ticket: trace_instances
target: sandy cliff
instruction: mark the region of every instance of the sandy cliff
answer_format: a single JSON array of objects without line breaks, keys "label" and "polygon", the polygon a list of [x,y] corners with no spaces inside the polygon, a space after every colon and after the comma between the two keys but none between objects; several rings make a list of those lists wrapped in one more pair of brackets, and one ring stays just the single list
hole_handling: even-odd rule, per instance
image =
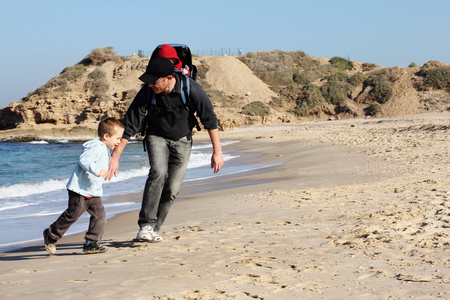
[{"label": "sandy cliff", "polygon": [[[114,56],[107,59],[86,63],[86,58],[76,65],[68,67],[46,84],[19,101],[14,102],[0,110],[0,139],[50,139],[59,138],[84,139],[88,135],[95,135],[95,129],[100,119],[108,115],[121,119],[141,85],[138,77],[144,72],[149,58],[132,55],[128,57]],[[370,104],[374,102],[371,98],[371,88],[362,83],[347,91],[347,100],[338,104],[322,103],[313,108],[306,114],[300,115],[292,112],[299,102],[301,90],[291,89],[296,83],[283,82],[283,86],[275,86],[274,82],[287,74],[280,71],[275,72],[263,81],[249,62],[241,57],[215,56],[194,57],[194,62],[200,71],[198,81],[210,96],[217,113],[221,130],[257,124],[287,123],[313,119],[318,120],[354,118],[365,118]],[[380,106],[380,110],[375,117],[393,117],[416,114],[428,111],[442,111],[447,109],[450,97],[448,91],[432,89],[418,89],[417,84],[421,79],[418,73],[421,67],[401,68],[389,68],[389,75],[392,82],[392,95],[388,101]],[[358,74],[365,76],[374,76],[382,67],[372,67],[354,61],[354,67],[346,72],[347,76]],[[278,63],[277,68],[302,72],[308,72],[297,60],[285,60]],[[267,112],[263,115],[243,113],[243,107],[260,101]],[[315,69],[329,67],[331,61],[326,58],[306,57],[315,64]],[[319,87],[327,83],[327,77],[321,77],[312,82]],[[272,62],[263,62],[263,66],[270,70]],[[447,66],[438,62],[430,62],[432,66]],[[275,55],[287,57],[285,53],[278,51]]]}]

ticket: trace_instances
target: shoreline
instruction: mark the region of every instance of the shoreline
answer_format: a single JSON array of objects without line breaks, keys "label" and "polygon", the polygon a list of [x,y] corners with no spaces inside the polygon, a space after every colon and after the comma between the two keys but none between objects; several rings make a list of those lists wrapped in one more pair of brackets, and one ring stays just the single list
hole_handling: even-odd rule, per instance
[{"label": "shoreline", "polygon": [[[240,157],[227,162],[227,167],[229,167],[244,164],[250,165],[250,162],[256,162],[258,167],[257,168],[224,175],[223,172],[219,173],[217,177],[249,176],[251,174],[256,174],[262,172],[266,172],[265,169],[269,168],[267,163],[257,163],[259,157],[263,155],[263,153],[253,152],[241,152],[239,146],[239,141],[228,141],[234,143],[226,144],[224,147],[229,154],[239,155]],[[34,247],[42,244],[42,239],[40,236],[38,239],[2,245],[0,245],[0,253],[6,253],[20,251],[24,248]],[[142,196],[142,190],[138,192],[124,194],[112,195],[107,196],[103,201],[105,203],[111,203],[130,202],[140,203]],[[191,179],[183,183],[180,193],[186,196],[192,194],[201,193],[202,191],[196,188],[190,188],[189,186],[202,186],[204,182],[212,178],[202,178],[198,179]],[[85,229],[79,230],[81,231],[66,234],[61,241],[65,240],[76,241],[83,241]],[[113,219],[122,214],[134,212],[134,210],[121,212],[109,217],[107,212],[108,223],[111,223]],[[187,199],[178,197],[175,202],[187,200]],[[145,184],[145,178],[142,182],[142,189]],[[188,186],[188,188],[184,191],[184,186]],[[203,139],[197,142],[203,142]]]},{"label": "shoreline", "polygon": [[[81,255],[82,236],[70,236],[59,241],[57,255],[48,258],[42,244],[10,253],[0,253],[2,293],[5,299],[49,294],[63,299],[84,298],[88,295],[95,298],[198,299],[260,298],[275,299],[335,299],[337,294],[344,298],[449,299],[448,286],[450,282],[448,220],[450,211],[449,192],[449,113],[443,113],[382,120],[350,120],[262,126],[243,128],[221,133],[221,140],[241,140],[236,146],[246,151],[264,153],[255,160],[265,163],[285,162],[261,172],[211,178],[199,184],[183,185],[178,201],[174,204],[163,229],[163,243],[137,243],[132,241],[137,231],[137,210],[116,216],[108,222],[104,238],[109,247],[108,253],[95,255]],[[140,201],[141,193],[127,195],[128,199]]]}]

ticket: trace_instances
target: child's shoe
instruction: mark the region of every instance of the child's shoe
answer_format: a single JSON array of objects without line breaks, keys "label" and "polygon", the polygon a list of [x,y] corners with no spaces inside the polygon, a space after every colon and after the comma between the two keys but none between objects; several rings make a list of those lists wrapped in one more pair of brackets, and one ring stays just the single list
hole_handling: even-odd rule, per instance
[{"label": "child's shoe", "polygon": [[92,254],[103,253],[107,251],[109,249],[105,246],[100,244],[96,241],[88,241],[84,244],[83,248],[83,252],[87,254]]},{"label": "child's shoe", "polygon": [[45,248],[48,253],[53,255],[54,254],[56,253],[56,240],[51,239],[49,236],[49,230],[48,228],[43,231],[44,243]]}]

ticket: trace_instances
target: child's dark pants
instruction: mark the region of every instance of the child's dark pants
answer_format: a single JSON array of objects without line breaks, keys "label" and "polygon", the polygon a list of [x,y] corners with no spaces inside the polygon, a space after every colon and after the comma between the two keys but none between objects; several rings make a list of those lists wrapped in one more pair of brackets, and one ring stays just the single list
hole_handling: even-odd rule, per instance
[{"label": "child's dark pants", "polygon": [[100,197],[93,197],[89,199],[83,196],[69,190],[69,196],[68,207],[49,228],[49,237],[54,240],[59,240],[74,222],[86,211],[91,215],[88,230],[85,235],[85,240],[100,241],[104,232],[106,224],[106,214]]}]

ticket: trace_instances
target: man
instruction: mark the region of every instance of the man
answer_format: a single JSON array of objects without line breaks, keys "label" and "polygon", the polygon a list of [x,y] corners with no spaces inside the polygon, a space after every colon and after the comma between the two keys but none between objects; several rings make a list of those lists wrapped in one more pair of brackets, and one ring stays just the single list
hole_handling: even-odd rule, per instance
[{"label": "man", "polygon": [[[194,111],[209,134],[213,149],[211,160],[211,166],[216,174],[222,167],[224,162],[218,131],[217,120],[211,101],[198,83],[193,80],[189,80],[190,88],[190,109],[186,109],[181,96],[181,85],[182,75],[174,71],[174,65],[168,58],[157,57],[151,59],[145,72],[139,79],[145,83],[131,104],[124,118],[123,123],[125,130],[119,145],[113,152],[109,168],[109,179],[118,172],[120,156],[131,137],[142,129],[143,125],[147,125],[146,135],[144,141],[148,154],[150,166],[149,174],[145,185],[140,213],[138,222],[140,229],[137,235],[137,240],[158,242],[162,240],[159,232],[173,202],[179,191],[185,175],[191,152],[192,142],[192,129],[195,123]],[[149,113],[146,118],[147,108]]]}]

